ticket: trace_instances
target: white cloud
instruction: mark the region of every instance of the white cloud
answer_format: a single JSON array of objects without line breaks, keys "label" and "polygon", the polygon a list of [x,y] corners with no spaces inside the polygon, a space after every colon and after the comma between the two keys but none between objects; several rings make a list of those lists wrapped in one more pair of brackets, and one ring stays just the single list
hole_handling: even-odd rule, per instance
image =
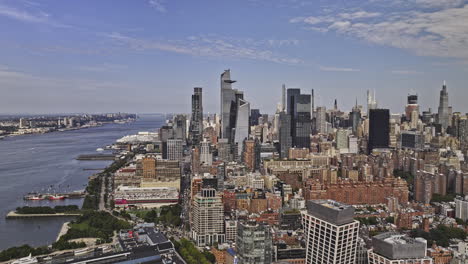
[{"label": "white cloud", "polygon": [[49,15],[45,13],[37,14],[31,14],[25,11],[20,10],[0,4],[0,15],[8,17],[13,19],[18,20],[25,22],[38,23],[44,23],[48,21],[48,19]]},{"label": "white cloud", "polygon": [[184,40],[153,40],[139,39],[123,35],[119,33],[113,33],[106,36],[116,42],[117,45],[123,45],[133,50],[138,51],[157,50],[202,57],[228,58],[235,59],[248,59],[272,62],[286,64],[299,64],[303,62],[299,59],[280,55],[263,47],[270,45],[284,45],[294,43],[294,41],[257,41],[250,39],[241,39],[225,38],[214,36],[191,36]]},{"label": "white cloud", "polygon": [[105,63],[100,65],[86,66],[81,66],[77,68],[82,71],[95,72],[101,73],[102,72],[113,72],[127,69],[128,67],[124,65],[120,65],[107,63]]},{"label": "white cloud", "polygon": [[65,25],[57,22],[51,19],[51,15],[40,10],[35,13],[33,13],[8,6],[0,3],[0,16],[8,17],[8,18],[23,22],[30,23],[45,24],[56,27],[70,27],[69,25]]},{"label": "white cloud", "polygon": [[149,4],[158,11],[162,13],[168,12],[167,11],[167,10],[164,4],[165,4],[165,0],[149,0]]},{"label": "white cloud", "polygon": [[359,69],[351,68],[333,67],[323,66],[319,66],[319,69],[323,71],[343,72],[358,72],[361,70]]},{"label": "white cloud", "polygon": [[423,74],[423,72],[410,70],[392,70],[391,72],[392,74],[407,75],[416,75]]},{"label": "white cloud", "polygon": [[468,59],[468,28],[467,24],[468,18],[468,4],[463,7],[455,8],[448,8],[440,10],[424,11],[418,10],[399,12],[395,12],[384,15],[380,15],[370,16],[366,19],[352,20],[343,20],[343,13],[332,16],[303,18],[302,20],[292,19],[291,22],[301,21],[306,25],[310,24],[314,25],[316,31],[332,31],[362,39],[371,43],[399,48],[409,50],[418,55],[444,57],[463,59]]},{"label": "white cloud", "polygon": [[395,4],[408,6],[409,5],[417,6],[421,8],[442,8],[459,7],[466,3],[466,0],[395,0]]},{"label": "white cloud", "polygon": [[356,11],[358,12],[347,12],[339,13],[335,15],[319,16],[297,17],[290,19],[291,24],[292,23],[297,23],[302,22],[307,24],[314,25],[325,23],[331,23],[335,22],[340,19],[343,20],[359,20],[367,18],[372,18],[377,17],[381,15],[380,13],[376,12]]}]

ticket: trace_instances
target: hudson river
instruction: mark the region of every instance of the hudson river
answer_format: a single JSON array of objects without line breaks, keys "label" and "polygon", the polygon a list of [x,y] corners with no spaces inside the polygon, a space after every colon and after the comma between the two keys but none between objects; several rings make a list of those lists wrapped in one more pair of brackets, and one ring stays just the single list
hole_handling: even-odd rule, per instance
[{"label": "hudson river", "polygon": [[73,191],[84,189],[89,176],[98,171],[84,170],[103,168],[110,164],[110,161],[76,161],[76,157],[81,154],[95,154],[97,148],[104,147],[113,143],[118,139],[126,135],[135,134],[139,131],[155,131],[164,124],[165,118],[161,115],[141,115],[136,122],[124,124],[109,124],[99,127],[62,132],[11,137],[0,140],[0,250],[15,246],[26,244],[33,246],[40,246],[49,244],[55,241],[62,224],[68,220],[66,218],[28,219],[16,219],[6,220],[5,215],[19,206],[33,206],[46,205],[50,206],[70,204],[82,205],[82,199],[58,201],[24,201],[23,196],[29,192],[45,191],[51,186],[56,189]]}]

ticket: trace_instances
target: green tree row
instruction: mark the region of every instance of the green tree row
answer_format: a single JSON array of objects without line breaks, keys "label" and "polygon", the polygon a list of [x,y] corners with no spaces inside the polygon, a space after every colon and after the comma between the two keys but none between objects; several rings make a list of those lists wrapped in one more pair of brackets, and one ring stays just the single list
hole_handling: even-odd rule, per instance
[{"label": "green tree row", "polygon": [[177,241],[173,241],[175,248],[183,258],[188,264],[208,264],[215,263],[216,261],[214,255],[207,251],[200,252],[194,245],[191,241],[188,240],[183,238],[179,242]]},{"label": "green tree row", "polygon": [[67,205],[65,206],[56,206],[52,208],[52,207],[47,206],[31,207],[27,206],[21,207],[16,208],[16,213],[21,214],[45,214],[66,213],[78,212],[80,208],[76,205]]},{"label": "green tree row", "polygon": [[411,231],[411,237],[422,237],[428,241],[428,246],[431,246],[435,242],[437,245],[445,247],[449,246],[449,239],[459,239],[464,240],[467,236],[466,232],[462,229],[455,227],[450,227],[443,225],[439,225],[436,229],[431,229],[429,233],[421,229],[416,229]]}]

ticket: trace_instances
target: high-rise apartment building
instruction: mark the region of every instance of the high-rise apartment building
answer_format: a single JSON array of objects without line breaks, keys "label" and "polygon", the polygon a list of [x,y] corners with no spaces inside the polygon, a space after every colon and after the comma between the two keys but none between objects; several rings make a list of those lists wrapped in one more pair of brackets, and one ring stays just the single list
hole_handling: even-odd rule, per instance
[{"label": "high-rise apartment building", "polygon": [[215,243],[223,244],[225,240],[224,227],[224,211],[222,199],[217,193],[215,189],[203,189],[193,197],[192,216],[192,237],[198,246],[202,246],[211,245]]},{"label": "high-rise apartment building", "polygon": [[242,159],[246,166],[250,171],[255,171],[259,169],[260,169],[260,146],[258,140],[254,139],[249,139],[244,141],[243,159]]},{"label": "high-rise apartment building", "polygon": [[202,88],[198,87],[194,87],[194,93],[192,96],[192,112],[190,128],[190,135],[191,143],[194,145],[198,145],[202,141],[203,131],[203,107],[202,92]]},{"label": "high-rise apartment building", "polygon": [[181,161],[183,157],[183,141],[180,139],[168,139],[167,142],[167,159],[170,160],[174,160]]},{"label": "high-rise apartment building", "polygon": [[418,95],[410,94],[407,98],[407,104],[405,108],[405,116],[407,121],[411,121],[412,118],[411,117],[412,113],[415,111],[419,114]]},{"label": "high-rise apartment building", "polygon": [[448,99],[449,101],[447,87],[445,82],[445,80],[441,91],[440,92],[440,98],[438,110],[438,124],[440,124],[442,128],[443,132],[445,132],[445,131],[449,125],[449,105]]},{"label": "high-rise apartment building", "polygon": [[238,232],[237,233],[236,245],[238,250],[239,263],[246,264],[263,264],[272,263],[273,248],[272,241],[272,237],[269,226],[264,224],[260,224],[256,222],[250,222],[246,223],[239,223],[237,227]]},{"label": "high-rise apartment building", "polygon": [[456,198],[455,201],[456,208],[455,213],[455,217],[463,220],[464,221],[468,220],[468,201],[465,197],[465,199],[461,198]]},{"label": "high-rise apartment building", "polygon": [[369,113],[369,131],[368,150],[370,154],[373,149],[382,148],[389,148],[390,142],[390,114],[388,109],[371,109]]},{"label": "high-rise apartment building", "polygon": [[432,264],[433,262],[431,258],[426,256],[427,248],[427,241],[422,238],[413,238],[394,232],[389,232],[377,235],[372,238],[372,243],[373,249],[368,250],[368,264],[412,264],[416,263],[421,264]]},{"label": "high-rise apartment building", "polygon": [[326,108],[324,107],[317,107],[316,114],[316,132],[322,134],[327,134],[327,127],[326,112]]},{"label": "high-rise apartment building", "polygon": [[302,212],[302,217],[306,242],[306,264],[315,264],[319,263],[336,264],[355,264],[358,244],[359,221],[354,220],[354,207],[350,206],[331,200],[312,200],[307,202],[307,212]]}]

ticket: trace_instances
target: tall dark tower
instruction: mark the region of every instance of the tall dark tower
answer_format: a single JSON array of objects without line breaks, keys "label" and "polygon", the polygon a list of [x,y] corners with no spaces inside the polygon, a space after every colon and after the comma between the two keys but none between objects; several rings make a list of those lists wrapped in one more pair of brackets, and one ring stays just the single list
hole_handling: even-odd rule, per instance
[{"label": "tall dark tower", "polygon": [[444,132],[445,132],[447,128],[449,125],[449,113],[448,96],[447,87],[445,82],[445,80],[441,91],[440,92],[440,99],[438,111],[438,124],[440,124]]},{"label": "tall dark tower", "polygon": [[295,89],[287,89],[287,98],[288,102],[287,113],[290,117],[291,123],[291,128],[292,146],[299,148],[310,148],[311,121],[311,95],[305,94],[301,94],[300,89],[293,88]]},{"label": "tall dark tower", "polygon": [[194,145],[199,145],[202,140],[203,132],[203,113],[202,88],[198,87],[194,87],[194,93],[192,96],[192,112],[190,128],[190,135],[191,143]]},{"label": "tall dark tower", "polygon": [[389,148],[389,139],[390,127],[389,123],[390,115],[389,109],[370,109],[369,115],[369,133],[368,150],[370,154],[373,149],[380,148]]}]

